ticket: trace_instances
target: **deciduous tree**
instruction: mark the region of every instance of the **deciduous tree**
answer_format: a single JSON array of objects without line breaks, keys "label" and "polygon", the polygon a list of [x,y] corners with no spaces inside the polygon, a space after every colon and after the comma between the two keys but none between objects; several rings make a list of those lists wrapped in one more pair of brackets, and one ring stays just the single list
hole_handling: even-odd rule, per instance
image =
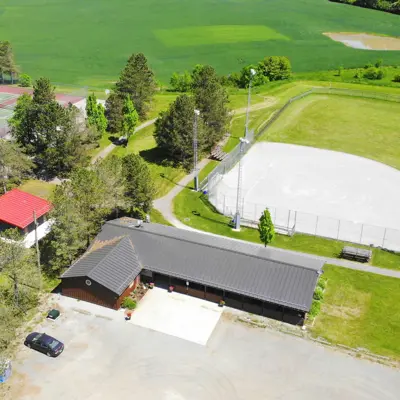
[{"label": "deciduous tree", "polygon": [[39,289],[41,277],[40,272],[36,265],[32,249],[26,249],[23,245],[21,235],[16,228],[0,232],[0,271],[10,280],[12,287],[12,303],[14,307],[24,310],[29,304],[30,299],[36,295],[30,292],[34,290],[36,294]]},{"label": "deciduous tree", "polygon": [[134,132],[139,120],[139,117],[137,112],[130,97],[128,96],[127,96],[124,103],[123,112],[123,133],[129,138]]},{"label": "deciduous tree", "polygon": [[261,242],[264,243],[264,244],[266,248],[267,244],[271,243],[275,237],[275,231],[274,227],[269,210],[265,209],[259,220],[259,223],[258,228]]},{"label": "deciduous tree", "polygon": [[22,179],[28,176],[31,172],[34,166],[33,162],[25,154],[17,144],[13,142],[0,139],[0,193],[4,193],[15,184],[18,185]]},{"label": "deciduous tree", "polygon": [[262,74],[269,79],[269,81],[283,80],[291,78],[291,66],[290,62],[288,58],[283,56],[270,56],[265,58],[258,64],[258,72]]},{"label": "deciduous tree", "polygon": [[192,75],[187,71],[186,71],[182,74],[180,74],[176,72],[171,76],[170,83],[172,90],[179,92],[187,92],[191,90],[192,86]]}]

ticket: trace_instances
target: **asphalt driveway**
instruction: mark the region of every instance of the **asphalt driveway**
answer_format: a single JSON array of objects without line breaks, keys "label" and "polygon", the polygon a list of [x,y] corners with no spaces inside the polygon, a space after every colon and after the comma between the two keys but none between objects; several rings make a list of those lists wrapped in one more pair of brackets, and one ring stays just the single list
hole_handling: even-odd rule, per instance
[{"label": "asphalt driveway", "polygon": [[92,313],[75,311],[79,307],[64,307],[62,318],[54,323],[44,321],[41,330],[65,342],[65,350],[60,357],[53,359],[22,346],[13,365],[14,371],[11,381],[11,399],[16,400],[90,400],[132,398],[151,400],[254,400],[260,399],[309,400],[396,400],[400,391],[400,371],[354,358],[296,337],[272,331],[249,327],[238,322],[233,322],[229,312],[225,311],[216,326],[206,346],[125,322],[119,313],[115,319],[99,312]]}]

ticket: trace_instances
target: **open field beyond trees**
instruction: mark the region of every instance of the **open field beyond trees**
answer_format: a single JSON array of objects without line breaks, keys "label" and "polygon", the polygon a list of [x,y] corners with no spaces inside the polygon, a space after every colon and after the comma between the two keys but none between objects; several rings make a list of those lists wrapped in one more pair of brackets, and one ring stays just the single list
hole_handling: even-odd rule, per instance
[{"label": "open field beyond trees", "polygon": [[400,279],[391,278],[360,271],[356,271],[329,265],[325,265],[323,277],[328,280],[321,313],[318,316],[312,329],[314,335],[322,337],[336,344],[341,344],[355,348],[360,347],[368,349],[372,353],[388,356],[400,360],[400,343],[398,336],[400,329],[400,314],[398,310],[400,298]]},{"label": "open field beyond trees", "polygon": [[23,71],[35,77],[48,76],[52,81],[105,87],[114,82],[127,57],[134,52],[145,52],[158,78],[165,83],[173,72],[192,68],[194,64],[205,63],[213,65],[219,73],[227,74],[240,69],[244,65],[256,62],[268,55],[287,55],[292,62],[295,72],[313,71],[333,69],[341,65],[345,67],[358,67],[382,57],[387,65],[400,64],[400,51],[368,51],[351,48],[325,37],[324,32],[363,32],[398,36],[399,16],[355,7],[349,7],[327,1],[307,0],[300,2],[293,0],[280,1],[238,0],[203,0],[196,3],[190,0],[154,1],[140,0],[134,2],[99,0],[55,0],[50,3],[43,0],[13,0],[0,0],[0,37],[11,42],[15,51],[17,63],[23,67]]}]

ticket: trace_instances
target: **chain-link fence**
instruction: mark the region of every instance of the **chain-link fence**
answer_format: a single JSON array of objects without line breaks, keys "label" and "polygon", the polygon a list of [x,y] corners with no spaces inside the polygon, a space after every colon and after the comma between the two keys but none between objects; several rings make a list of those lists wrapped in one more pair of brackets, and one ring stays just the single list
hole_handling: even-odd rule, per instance
[{"label": "chain-link fence", "polygon": [[[243,225],[253,227],[257,227],[259,219],[263,211],[268,207],[274,224],[278,232],[291,235],[296,232],[338,240],[374,246],[396,251],[400,251],[400,230],[376,226],[344,220],[278,207],[270,206],[266,204],[259,204],[243,201],[242,206],[241,213]],[[236,197],[227,196],[222,194],[218,194],[218,191],[213,191],[209,193],[209,201],[224,215],[233,217],[236,211]]]},{"label": "chain-link fence", "polygon": [[[391,250],[400,251],[400,230],[369,225],[350,221],[315,215],[309,213],[261,204],[250,203],[243,200],[241,207],[242,224],[253,227],[258,226],[258,220],[265,208],[269,208],[275,226],[278,232],[291,235],[296,232],[367,245],[377,246]],[[240,157],[240,145],[237,145],[229,154],[201,183],[200,188],[207,191],[210,202],[224,215],[233,216],[236,212],[236,197],[224,195],[218,195],[218,191],[213,189],[222,179],[237,163]],[[326,87],[318,87],[310,90],[292,98],[276,111],[263,127],[255,135],[255,139],[267,131],[291,103],[312,94],[327,94],[378,99],[389,101],[400,102],[400,96],[378,92],[354,90]],[[242,156],[246,153],[255,141],[253,140],[244,146]]]}]

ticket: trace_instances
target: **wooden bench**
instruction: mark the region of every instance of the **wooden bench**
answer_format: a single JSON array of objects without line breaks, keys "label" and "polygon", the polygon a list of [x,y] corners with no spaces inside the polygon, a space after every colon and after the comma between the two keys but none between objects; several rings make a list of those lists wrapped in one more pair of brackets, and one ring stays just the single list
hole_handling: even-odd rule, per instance
[{"label": "wooden bench", "polygon": [[215,146],[215,147],[216,148],[212,149],[210,157],[215,160],[220,161],[222,161],[227,155],[219,146]]},{"label": "wooden bench", "polygon": [[372,250],[357,248],[349,246],[345,246],[342,251],[341,256],[343,258],[344,258],[361,262],[367,262],[371,259],[372,255]]}]

